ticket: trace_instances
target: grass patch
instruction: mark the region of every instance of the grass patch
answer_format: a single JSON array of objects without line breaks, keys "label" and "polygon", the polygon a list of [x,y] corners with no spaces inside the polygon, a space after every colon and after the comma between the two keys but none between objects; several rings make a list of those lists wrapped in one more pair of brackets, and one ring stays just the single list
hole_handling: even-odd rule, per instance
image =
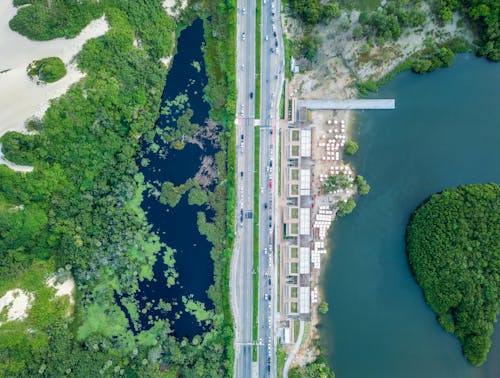
[{"label": "grass patch", "polygon": [[297,287],[293,287],[291,288],[291,292],[290,296],[293,298],[297,298],[298,296],[298,289]]},{"label": "grass patch", "polygon": [[294,341],[296,342],[298,338],[299,330],[300,326],[300,322],[297,320],[295,320],[294,323]]},{"label": "grass patch", "polygon": [[286,79],[291,80],[293,74],[291,70],[291,66],[290,64],[292,55],[293,47],[293,41],[287,39],[285,34],[283,34],[284,47],[285,61],[285,75]]},{"label": "grass patch", "polygon": [[298,303],[296,302],[291,302],[290,305],[290,310],[291,308],[290,312],[293,313],[297,313],[298,311]]},{"label": "grass patch", "polygon": [[282,374],[287,355],[286,355],[280,342],[278,342],[277,353],[277,377],[282,377]]},{"label": "grass patch", "polygon": [[[254,233],[253,238],[254,242],[253,247],[253,309],[252,336],[254,342],[256,342],[258,337],[258,301],[259,257],[259,190],[260,186],[259,179],[259,168],[260,146],[260,127],[255,134],[254,176]],[[257,347],[254,343],[253,348],[253,361],[257,361]]]},{"label": "grass patch", "polygon": [[291,184],[291,191],[292,195],[297,196],[298,194],[298,186],[297,184],[293,184],[292,186]]},{"label": "grass patch", "polygon": [[[298,180],[299,176],[299,170],[297,169],[292,169],[291,172],[291,176],[292,180]],[[298,150],[298,146],[294,146],[292,147],[297,147]]]},{"label": "grass patch", "polygon": [[280,107],[280,119],[285,119],[285,84],[284,82],[282,88],[281,92]]},{"label": "grass patch", "polygon": [[298,263],[296,263],[292,262],[290,265],[292,275],[293,274],[297,274],[298,272]]},{"label": "grass patch", "polygon": [[299,135],[299,130],[294,129],[293,131],[292,129],[292,141],[299,141],[300,133]]},{"label": "grass patch", "polygon": [[298,247],[291,247],[290,253],[290,257],[295,259],[298,258]]},{"label": "grass patch", "polygon": [[296,219],[298,219],[298,208],[291,208],[291,218]]}]

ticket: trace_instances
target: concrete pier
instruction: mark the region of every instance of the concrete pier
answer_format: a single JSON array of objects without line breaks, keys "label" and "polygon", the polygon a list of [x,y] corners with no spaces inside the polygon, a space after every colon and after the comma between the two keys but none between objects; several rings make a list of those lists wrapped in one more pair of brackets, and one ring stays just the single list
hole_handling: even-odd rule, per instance
[{"label": "concrete pier", "polygon": [[336,99],[329,99],[307,100],[301,99],[297,101],[297,108],[305,107],[309,110],[351,110],[374,109],[395,109],[395,99],[348,99],[344,100]]}]

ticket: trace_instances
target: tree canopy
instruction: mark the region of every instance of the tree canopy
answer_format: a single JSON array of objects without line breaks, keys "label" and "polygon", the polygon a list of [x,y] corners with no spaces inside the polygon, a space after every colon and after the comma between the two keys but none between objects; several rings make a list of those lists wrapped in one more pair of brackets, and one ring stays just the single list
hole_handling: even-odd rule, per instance
[{"label": "tree canopy", "polygon": [[436,313],[439,322],[446,331],[455,334],[461,343],[464,354],[472,364],[478,366],[485,362],[491,343],[490,338],[499,311],[500,299],[500,186],[496,184],[472,184],[446,190],[433,196],[416,210],[407,228],[407,251],[411,267],[429,305]]}]

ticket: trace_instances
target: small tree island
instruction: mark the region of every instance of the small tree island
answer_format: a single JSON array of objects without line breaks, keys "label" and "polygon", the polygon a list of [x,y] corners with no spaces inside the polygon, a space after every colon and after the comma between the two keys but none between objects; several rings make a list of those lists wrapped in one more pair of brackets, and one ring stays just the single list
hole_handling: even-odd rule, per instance
[{"label": "small tree island", "polygon": [[465,356],[475,367],[485,363],[491,344],[490,336],[492,335],[499,310],[500,296],[500,186],[496,184],[471,184],[452,189],[448,189],[432,196],[415,211],[407,227],[407,251],[411,267],[418,283],[422,289],[428,304],[436,313],[438,321],[445,330],[457,336],[461,344]]},{"label": "small tree island", "polygon": [[60,58],[56,57],[50,57],[37,60],[33,61],[27,68],[28,75],[30,78],[39,80],[41,82],[48,83],[52,83],[57,81],[66,75],[67,71],[65,66],[63,62]]}]

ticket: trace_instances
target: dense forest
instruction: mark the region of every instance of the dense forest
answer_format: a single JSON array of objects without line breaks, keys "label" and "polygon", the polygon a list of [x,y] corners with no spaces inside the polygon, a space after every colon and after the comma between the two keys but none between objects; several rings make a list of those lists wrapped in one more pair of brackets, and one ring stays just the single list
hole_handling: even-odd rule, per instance
[{"label": "dense forest", "polygon": [[[27,322],[10,322],[0,325],[0,376],[15,377],[47,376],[58,377],[68,374],[79,377],[112,376],[145,377],[175,376],[212,377],[228,376],[232,370],[232,328],[227,285],[233,231],[231,219],[234,212],[234,171],[227,168],[227,160],[234,159],[233,134],[230,128],[234,106],[234,50],[226,47],[234,38],[235,3],[229,2],[196,1],[177,23],[165,14],[160,1],[106,0],[97,1],[15,0],[16,5],[26,4],[10,22],[11,28],[33,40],[46,40],[58,37],[73,37],[92,20],[104,14],[111,28],[104,36],[88,41],[77,58],[78,66],[87,76],[69,89],[65,95],[53,101],[43,118],[29,122],[30,135],[7,133],[1,140],[4,154],[10,161],[34,166],[34,173],[20,174],[0,165],[0,295],[13,286],[35,291],[34,279],[40,283],[50,271],[62,270],[72,274],[77,284],[74,310],[68,318],[62,301],[48,301],[46,292],[37,295]],[[162,246],[151,232],[140,205],[144,186],[136,164],[142,141],[153,136],[167,70],[158,59],[173,54],[176,32],[197,16],[204,18],[206,35],[205,58],[210,80],[204,94],[212,107],[211,117],[225,126],[220,136],[222,153],[217,157],[222,181],[208,198],[217,216],[204,228],[213,244],[215,282],[209,293],[216,309],[211,331],[190,340],[177,340],[171,334],[168,321],[157,321],[150,329],[135,333],[130,330],[124,313],[116,303],[115,294],[133,296],[141,280],[152,276],[152,267]],[[145,311],[133,303],[125,303],[129,312]],[[202,201],[196,191],[191,194],[192,202]],[[43,308],[43,317],[31,313],[37,308]],[[141,42],[141,48],[134,47],[133,42],[137,37]],[[227,238],[214,238],[213,231]]]},{"label": "dense forest", "polygon": [[461,343],[464,354],[472,364],[478,366],[485,362],[491,345],[490,337],[499,312],[500,298],[500,186],[496,184],[471,184],[452,189],[448,189],[431,197],[414,213],[407,228],[407,249],[410,265],[430,307],[436,312],[439,323],[448,332],[455,334]]}]

